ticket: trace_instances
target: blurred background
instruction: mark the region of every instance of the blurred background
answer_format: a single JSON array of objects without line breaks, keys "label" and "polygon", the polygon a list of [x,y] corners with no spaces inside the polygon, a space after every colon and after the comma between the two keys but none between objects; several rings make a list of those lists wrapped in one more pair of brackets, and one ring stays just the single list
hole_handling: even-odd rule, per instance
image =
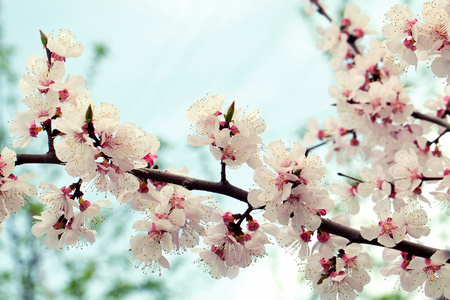
[{"label": "blurred background", "polygon": [[[191,132],[184,116],[191,103],[207,95],[226,93],[226,101],[249,110],[259,109],[268,126],[262,137],[266,145],[274,139],[281,139],[288,143],[300,140],[308,119],[315,117],[322,121],[336,113],[327,91],[334,78],[328,56],[315,48],[319,38],[315,26],[328,26],[327,21],[318,14],[312,17],[305,14],[300,0],[164,0],[107,1],[69,0],[63,1],[23,0],[0,2],[0,131],[4,145],[10,146],[8,121],[15,118],[14,111],[26,110],[17,84],[23,74],[27,57],[33,54],[43,54],[39,32],[58,34],[60,29],[69,29],[86,48],[80,58],[67,60],[66,74],[84,76],[92,98],[96,103],[110,102],[120,109],[122,122],[130,121],[159,138],[162,144],[158,162],[163,168],[188,166],[191,176],[211,180],[219,180],[220,166],[207,149],[188,146],[186,136]],[[33,215],[39,214],[42,208],[35,199],[30,199],[24,210],[8,219],[0,236],[0,299],[205,299],[210,297],[221,299],[257,297],[261,299],[317,299],[302,278],[298,262],[275,246],[268,249],[269,256],[241,272],[237,279],[216,281],[192,263],[197,257],[191,254],[169,256],[172,271],[164,270],[161,278],[156,274],[144,274],[130,264],[129,239],[134,232],[130,226],[139,216],[126,206],[113,205],[114,209],[106,212],[95,245],[59,251],[47,250],[42,239],[35,239],[30,230]],[[326,1],[331,17],[341,16],[346,3],[357,3],[372,19],[372,29],[380,31],[384,14],[394,2],[389,0],[370,0],[348,1]],[[70,184],[74,180],[65,176],[62,168],[55,166],[20,166],[16,172],[31,171],[37,173],[40,181],[48,181],[61,186]],[[369,285],[360,299],[405,299],[410,296],[395,289],[395,280],[386,281],[381,279],[382,289],[377,285]],[[245,189],[252,187],[252,169],[244,168],[228,171],[230,181]],[[242,213],[245,208],[224,197],[215,197],[223,208]],[[45,142],[34,140],[25,153],[45,153]],[[103,199],[104,195],[92,194],[92,201]],[[382,265],[376,265],[372,274],[376,275]],[[334,170],[327,165],[330,174]]]}]

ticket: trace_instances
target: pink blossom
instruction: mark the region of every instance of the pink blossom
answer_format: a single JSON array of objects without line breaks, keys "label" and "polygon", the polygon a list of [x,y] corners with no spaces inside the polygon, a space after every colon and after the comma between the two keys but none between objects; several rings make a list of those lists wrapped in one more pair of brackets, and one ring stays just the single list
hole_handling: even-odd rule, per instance
[{"label": "pink blossom", "polygon": [[281,228],[280,233],[277,237],[277,242],[281,247],[286,248],[286,250],[295,256],[299,258],[303,258],[310,255],[311,251],[310,249],[309,242],[311,242],[311,237],[314,232],[305,230],[306,229],[302,228],[302,232],[300,234],[293,230],[291,226]]},{"label": "pink blossom", "polygon": [[39,197],[39,201],[44,204],[50,205],[49,211],[53,211],[56,214],[63,210],[67,219],[71,219],[73,216],[73,207],[78,206],[75,200],[71,199],[71,189],[64,187],[60,188],[50,183],[43,182],[40,184],[40,188],[46,189],[51,191],[44,193]]},{"label": "pink blossom", "polygon": [[57,61],[53,64],[49,68],[47,60],[37,55],[33,55],[28,58],[26,65],[28,71],[32,73],[32,74],[27,73],[23,74],[23,79],[20,81],[19,86],[22,93],[26,95],[35,91],[38,90],[41,92],[46,92],[53,88],[53,84],[61,81],[63,76],[65,72],[65,62]]},{"label": "pink blossom", "polygon": [[437,298],[445,294],[446,298],[450,291],[449,292],[450,283],[450,269],[445,263],[450,256],[448,251],[436,251],[431,257],[430,259],[426,259],[418,257],[414,257],[407,267],[412,270],[408,276],[408,280],[412,289],[415,289],[425,283],[424,291],[426,296],[432,298]]},{"label": "pink blossom", "polygon": [[413,150],[408,151],[404,150],[399,150],[395,155],[395,160],[396,164],[392,166],[389,170],[395,180],[394,185],[398,188],[402,190],[406,190],[407,189],[412,190],[416,188],[421,182],[422,176],[422,170],[417,157]]},{"label": "pink blossom", "polygon": [[370,241],[376,238],[379,243],[387,247],[393,247],[404,239],[406,232],[406,228],[404,223],[400,215],[395,210],[392,214],[389,209],[390,203],[386,200],[378,202],[375,206],[374,211],[376,212],[379,219],[380,220],[376,226],[375,224],[368,226],[361,226],[361,233],[362,237]]},{"label": "pink blossom", "polygon": [[80,57],[85,47],[80,43],[75,43],[75,37],[70,30],[60,30],[58,36],[55,40],[52,33],[47,35],[48,39],[47,48],[59,57],[65,58],[68,57]]},{"label": "pink blossom", "polygon": [[165,268],[171,268],[165,258],[163,258],[162,251],[169,252],[173,249],[172,237],[170,233],[167,232],[165,227],[158,228],[155,223],[152,223],[146,220],[139,220],[134,223],[133,228],[137,230],[147,232],[147,234],[143,235],[142,234],[133,236],[130,241],[130,250],[133,251],[133,255],[138,261],[137,266],[141,266],[144,271],[150,270],[153,272],[160,271],[161,266]]}]

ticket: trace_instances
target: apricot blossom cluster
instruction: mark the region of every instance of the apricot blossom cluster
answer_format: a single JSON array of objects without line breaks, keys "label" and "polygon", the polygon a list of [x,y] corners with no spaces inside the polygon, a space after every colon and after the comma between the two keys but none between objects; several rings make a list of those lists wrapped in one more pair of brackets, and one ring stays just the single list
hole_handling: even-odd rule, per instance
[{"label": "apricot blossom cluster", "polygon": [[446,0],[438,0],[425,2],[422,11],[422,17],[421,19],[412,12],[407,5],[394,5],[386,14],[387,24],[383,27],[382,32],[385,37],[390,38],[386,42],[386,46],[394,55],[398,60],[399,64],[404,67],[411,65],[417,66],[418,61],[428,60],[432,60],[431,69],[435,75],[441,78],[447,77],[447,83],[450,83],[450,36],[448,31],[450,24],[449,20],[450,8],[450,3]]},{"label": "apricot blossom cluster", "polygon": [[[360,210],[360,202],[369,196],[374,203],[373,209],[379,219],[370,226],[361,226],[361,236],[368,241],[374,240],[386,247],[395,247],[404,240],[410,237],[418,239],[429,234],[428,216],[422,204],[431,206],[430,195],[424,192],[425,186],[435,189],[430,194],[435,196],[436,204],[449,205],[444,195],[448,188],[444,180],[449,171],[448,160],[441,148],[441,140],[449,128],[447,108],[448,86],[445,90],[446,95],[427,102],[426,106],[431,113],[425,114],[417,112],[400,77],[408,64],[417,65],[418,57],[422,60],[433,59],[432,70],[438,77],[446,77],[448,69],[445,61],[450,19],[450,1],[426,1],[423,11],[423,21],[419,21],[406,6],[395,5],[386,14],[387,23],[383,28],[383,35],[392,38],[403,38],[402,43],[391,40],[380,43],[374,38],[363,46],[362,38],[368,33],[368,16],[364,15],[354,6],[347,7],[340,25],[332,22],[329,28],[321,30],[323,38],[318,47],[332,53],[336,85],[329,88],[330,97],[335,98],[338,118],[329,118],[322,128],[316,119],[309,122],[309,131],[304,138],[308,145],[331,143],[328,160],[335,155],[340,164],[345,157],[353,157],[360,153],[371,159],[371,166],[361,169],[359,178],[341,174],[352,181],[332,184],[330,191],[346,205],[350,214],[357,214]],[[418,284],[409,285],[405,290],[412,291],[424,283],[422,275],[409,265],[409,261],[401,265],[402,272],[384,272],[384,275],[401,275]],[[354,298],[353,290],[359,291],[360,287],[344,281],[337,272],[332,275],[322,271],[326,278],[334,277],[333,286],[339,285],[341,294],[335,294],[343,299]],[[425,285],[425,294],[430,297],[449,296],[450,287],[443,271],[439,274],[428,276],[443,279],[433,287]],[[448,258],[447,252],[440,252],[438,265],[427,270],[446,270],[445,262]],[[325,299],[334,288],[330,288],[323,292],[323,286],[313,283],[314,287]],[[318,7],[318,11],[331,20],[317,1],[311,1]],[[433,274],[425,270],[431,262],[422,262],[424,273]],[[413,257],[405,251],[407,257]]]},{"label": "apricot blossom cluster", "polygon": [[233,102],[226,112],[221,111],[224,101],[225,95],[213,95],[195,102],[188,110],[186,117],[193,124],[193,128],[198,135],[189,135],[188,140],[190,144],[195,146],[210,145],[210,150],[216,159],[233,168],[239,168],[242,164],[247,163],[250,167],[255,168],[261,164],[258,154],[259,146],[262,140],[258,135],[264,132],[266,128],[265,121],[259,117],[259,111],[256,110],[245,113],[239,108],[235,109],[235,103]]}]

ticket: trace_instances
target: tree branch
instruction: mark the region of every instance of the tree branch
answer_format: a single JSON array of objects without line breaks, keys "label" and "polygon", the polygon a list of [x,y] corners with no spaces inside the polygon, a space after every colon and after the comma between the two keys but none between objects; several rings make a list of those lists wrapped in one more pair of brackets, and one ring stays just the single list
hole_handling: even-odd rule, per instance
[{"label": "tree branch", "polygon": [[447,130],[445,131],[450,131],[450,124],[444,121],[443,119],[423,114],[419,112],[414,111],[411,115],[412,117],[433,123],[443,127]]},{"label": "tree branch", "polygon": [[[346,238],[352,243],[367,244],[383,247],[387,248],[382,245],[375,240],[369,241],[365,239],[361,236],[360,231],[340,224],[332,221],[328,219],[322,218],[322,222],[319,228],[320,230]],[[430,258],[438,249],[415,243],[408,241],[402,241],[392,248],[401,251],[417,256],[425,258]],[[450,264],[450,259],[446,261]]]},{"label": "tree branch", "polygon": [[321,4],[320,4],[318,0],[311,0],[310,2],[316,6],[317,8],[318,13],[324,16],[328,21],[332,23],[333,22],[331,18],[326,12],[323,8]]},{"label": "tree branch", "polygon": [[57,157],[54,151],[52,151],[45,154],[17,154],[17,159],[15,164],[16,166],[24,164],[55,164],[64,165],[64,162],[60,161]]},{"label": "tree branch", "polygon": [[242,214],[240,218],[236,224],[238,226],[240,226],[242,224],[243,220],[247,218],[249,216],[250,216],[251,211],[253,211],[253,207],[249,204],[249,205],[246,211]]},{"label": "tree branch", "polygon": [[[203,190],[225,195],[232,197],[243,202],[248,203],[247,198],[248,192],[234,186],[227,182],[226,183],[218,182],[211,182],[165,172],[159,170],[145,169],[137,169],[130,172],[139,177],[181,185],[190,190]],[[322,218],[322,222],[319,228],[320,230],[346,238],[352,243],[368,244],[383,247],[385,247],[375,240],[369,241],[362,237],[360,231],[340,224],[325,218]],[[402,241],[393,248],[419,257],[430,258],[438,249],[407,241]],[[263,208],[254,208],[258,210]],[[446,262],[450,263],[450,259]]]},{"label": "tree branch", "polygon": [[[156,169],[143,168],[130,171],[130,173],[140,178],[170,183],[182,186],[189,190],[200,190],[207,191],[228,196],[248,204],[247,196],[248,192],[233,185],[228,182],[212,182],[181,175],[171,173]],[[360,231],[340,224],[325,218],[322,218],[321,226],[317,229],[346,238],[352,243],[368,244],[383,247],[385,247],[375,240],[369,241],[362,237]],[[16,164],[17,165],[36,163],[47,164],[58,164],[62,165],[65,164],[57,158],[54,152],[50,152],[46,154],[18,154]],[[430,258],[438,249],[407,241],[402,241],[393,248],[419,257]],[[250,205],[248,210],[253,210]],[[262,207],[254,209],[264,209]],[[447,262],[450,263],[450,258]]]},{"label": "tree branch", "polygon": [[243,202],[248,203],[247,198],[248,192],[230,184],[228,181],[222,182],[214,182],[203,180],[198,179],[186,176],[174,174],[159,170],[155,169],[142,168],[140,169],[133,169],[130,173],[140,178],[150,179],[152,180],[159,181],[176,184],[184,187],[189,190],[201,190],[226,195],[236,199]]},{"label": "tree branch", "polygon": [[221,182],[225,183],[226,181],[227,183],[226,174],[226,165],[222,160],[221,162]]},{"label": "tree branch", "polygon": [[47,133],[48,145],[48,152],[53,152],[55,151],[54,146],[54,142],[52,134],[52,124],[50,119],[49,119],[44,122],[43,121],[44,129]]}]

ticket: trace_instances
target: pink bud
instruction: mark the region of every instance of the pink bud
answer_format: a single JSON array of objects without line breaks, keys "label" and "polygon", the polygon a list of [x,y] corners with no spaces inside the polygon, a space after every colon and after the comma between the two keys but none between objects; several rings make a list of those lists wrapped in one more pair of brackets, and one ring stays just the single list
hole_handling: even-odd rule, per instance
[{"label": "pink bud", "polygon": [[250,231],[256,231],[260,226],[257,221],[251,220],[249,220],[247,224],[247,229]]},{"label": "pink bud", "polygon": [[364,31],[361,29],[358,28],[354,30],[355,34],[356,37],[361,38],[364,36]]},{"label": "pink bud", "polygon": [[329,233],[320,231],[320,233],[317,237],[318,241],[321,243],[325,243],[330,239],[330,235]]},{"label": "pink bud", "polygon": [[29,126],[29,133],[31,137],[37,137],[38,133],[44,129],[40,126],[36,126],[36,125],[35,121],[32,121]]},{"label": "pink bud", "polygon": [[226,225],[227,225],[232,222],[234,222],[235,218],[233,216],[231,212],[226,212],[223,216],[223,220],[225,224]]},{"label": "pink bud", "polygon": [[82,212],[86,210],[91,204],[91,202],[83,199],[81,197],[79,201],[80,205],[80,211],[82,211]]},{"label": "pink bud", "polygon": [[343,18],[342,21],[342,25],[346,27],[350,26],[351,24],[351,20],[347,18]]},{"label": "pink bud", "polygon": [[59,90],[60,102],[64,102],[69,96],[69,93],[67,89],[64,89],[60,91]]}]

